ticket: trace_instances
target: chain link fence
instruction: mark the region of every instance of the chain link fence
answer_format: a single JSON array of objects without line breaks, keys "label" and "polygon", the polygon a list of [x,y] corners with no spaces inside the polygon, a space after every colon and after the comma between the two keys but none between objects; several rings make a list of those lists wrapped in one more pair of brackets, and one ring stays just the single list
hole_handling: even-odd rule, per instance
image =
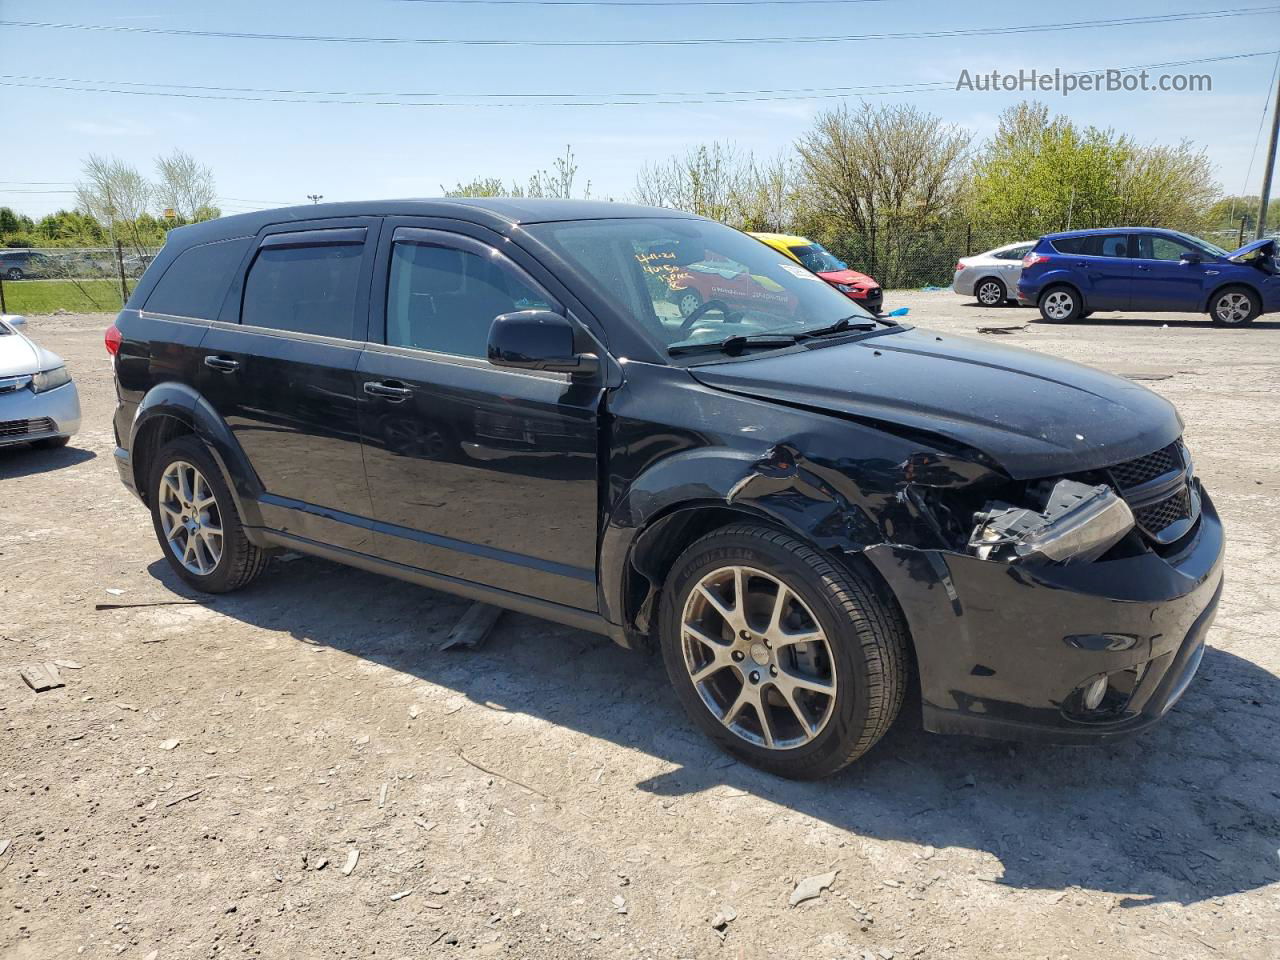
[{"label": "chain link fence", "polygon": [[0,312],[37,314],[59,312],[113,312],[119,310],[140,277],[158,253],[160,248],[137,248],[118,245],[114,247],[0,248]]}]

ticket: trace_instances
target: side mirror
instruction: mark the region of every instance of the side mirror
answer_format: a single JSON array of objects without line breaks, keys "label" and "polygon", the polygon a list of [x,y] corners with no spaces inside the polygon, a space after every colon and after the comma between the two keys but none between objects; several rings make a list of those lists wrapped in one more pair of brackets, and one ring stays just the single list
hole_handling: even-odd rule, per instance
[{"label": "side mirror", "polygon": [[1204,260],[1200,254],[1193,252],[1186,252],[1181,255],[1180,260],[1183,264],[1199,264]]},{"label": "side mirror", "polygon": [[599,359],[595,354],[575,352],[575,329],[566,317],[546,310],[525,310],[498,315],[494,320],[490,330],[487,353],[489,361],[496,366],[519,369],[561,372],[576,375],[593,375],[599,368]]}]

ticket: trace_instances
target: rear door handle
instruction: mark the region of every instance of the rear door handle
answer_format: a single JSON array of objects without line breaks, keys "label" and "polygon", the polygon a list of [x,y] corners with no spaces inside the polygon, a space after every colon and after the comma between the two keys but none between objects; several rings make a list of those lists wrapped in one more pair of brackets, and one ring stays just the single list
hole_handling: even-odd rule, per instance
[{"label": "rear door handle", "polygon": [[382,397],[395,402],[402,401],[412,396],[412,390],[396,381],[379,382],[375,381],[366,381],[363,385],[364,392],[369,395]]},{"label": "rear door handle", "polygon": [[239,361],[223,357],[213,355],[204,357],[204,364],[208,367],[223,373],[230,373],[236,371],[240,365]]}]

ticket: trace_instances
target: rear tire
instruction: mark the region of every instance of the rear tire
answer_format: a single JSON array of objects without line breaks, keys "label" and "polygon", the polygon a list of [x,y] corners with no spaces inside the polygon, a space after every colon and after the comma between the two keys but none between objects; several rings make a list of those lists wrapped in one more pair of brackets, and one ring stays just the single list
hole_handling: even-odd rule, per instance
[{"label": "rear tire", "polygon": [[692,288],[686,288],[682,290],[674,291],[672,298],[682,319],[687,317],[703,303],[703,299],[697,291]]},{"label": "rear tire", "polygon": [[1040,313],[1043,320],[1050,323],[1068,323],[1079,319],[1083,311],[1081,297],[1077,291],[1067,285],[1054,285],[1044,291],[1038,302]]},{"label": "rear tire", "polygon": [[1261,303],[1257,294],[1244,286],[1229,286],[1215,293],[1210,305],[1210,314],[1215,325],[1222,326],[1241,326],[1252,322],[1261,312]]},{"label": "rear tire", "polygon": [[676,561],[664,587],[660,623],[661,646],[668,675],[690,718],[719,746],[749,764],[786,778],[813,779],[831,775],[868,751],[887,731],[902,703],[908,675],[907,630],[895,603],[874,581],[788,534],[755,524],[733,524],[695,541]]},{"label": "rear tire", "polygon": [[999,278],[988,277],[979,281],[975,286],[975,297],[982,306],[993,307],[1003,305],[1008,298],[1007,290],[1004,284]]},{"label": "rear tire", "polygon": [[24,279],[25,274],[22,269],[15,267],[8,270],[6,276],[8,280],[15,281]]},{"label": "rear tire", "polygon": [[193,435],[182,435],[164,446],[153,459],[148,476],[150,506],[156,535],[170,566],[184,581],[202,592],[223,593],[241,589],[257,577],[267,565],[270,556],[247,539],[236,506],[219,468],[203,444]]}]

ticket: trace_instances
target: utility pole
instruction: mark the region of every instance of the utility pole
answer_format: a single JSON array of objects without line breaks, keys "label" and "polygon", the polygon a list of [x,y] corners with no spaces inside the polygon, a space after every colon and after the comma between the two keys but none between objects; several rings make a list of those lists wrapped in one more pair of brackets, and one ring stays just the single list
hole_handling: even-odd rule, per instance
[{"label": "utility pole", "polygon": [[1266,228],[1267,212],[1277,152],[1277,141],[1280,136],[1280,76],[1278,76],[1275,98],[1272,111],[1273,115],[1268,151],[1265,163],[1256,233],[1255,238],[1260,240],[1263,236]]},{"label": "utility pole", "polygon": [[323,195],[319,194],[308,194],[307,196],[314,204],[318,204],[319,200],[323,199]]}]

